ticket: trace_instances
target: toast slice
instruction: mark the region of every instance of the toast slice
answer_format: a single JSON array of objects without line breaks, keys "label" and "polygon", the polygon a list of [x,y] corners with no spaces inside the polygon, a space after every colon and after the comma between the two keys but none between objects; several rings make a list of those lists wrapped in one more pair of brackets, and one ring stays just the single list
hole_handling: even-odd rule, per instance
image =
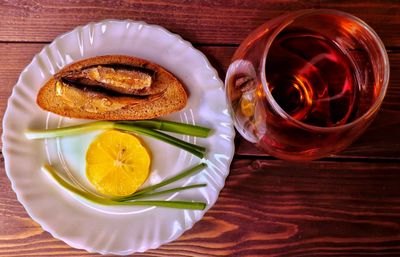
[{"label": "toast slice", "polygon": [[[90,58],[79,61],[65,67],[52,77],[40,90],[37,96],[37,104],[43,109],[66,117],[101,120],[128,120],[149,119],[172,113],[183,109],[187,102],[187,95],[183,86],[177,78],[160,66],[145,60],[130,56],[110,55]],[[98,67],[102,73],[109,72],[97,81],[88,81],[99,78],[99,72],[94,76],[86,78],[87,71],[93,72]],[[134,81],[143,78],[147,80],[136,83]]]}]

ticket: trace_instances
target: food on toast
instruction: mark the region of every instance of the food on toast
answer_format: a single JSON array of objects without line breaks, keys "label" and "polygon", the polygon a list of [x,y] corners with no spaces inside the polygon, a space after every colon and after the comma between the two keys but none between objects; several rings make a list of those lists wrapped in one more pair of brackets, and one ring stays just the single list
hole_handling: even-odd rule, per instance
[{"label": "food on toast", "polygon": [[182,84],[170,73],[158,65],[145,60],[133,57],[113,55],[109,56],[100,56],[79,61],[64,68],[52,77],[41,89],[37,97],[37,102],[40,107],[48,111],[64,116],[75,118],[112,120],[127,120],[150,119],[171,113],[182,109],[186,105],[187,96]]},{"label": "food on toast", "polygon": [[77,70],[60,73],[56,76],[56,78],[73,83],[83,84],[87,86],[97,86],[123,94],[134,95],[151,95],[161,93],[166,89],[168,85],[164,83],[156,83],[152,86],[153,79],[155,72],[151,70],[125,65],[95,65],[97,66],[85,68],[81,70]]}]

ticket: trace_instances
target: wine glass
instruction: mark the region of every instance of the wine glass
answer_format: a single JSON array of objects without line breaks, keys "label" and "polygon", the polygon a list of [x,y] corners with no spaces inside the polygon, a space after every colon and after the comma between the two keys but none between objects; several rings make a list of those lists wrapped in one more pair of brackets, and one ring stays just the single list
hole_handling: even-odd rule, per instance
[{"label": "wine glass", "polygon": [[385,95],[389,78],[389,60],[383,44],[376,33],[368,25],[358,18],[346,13],[334,10],[321,9],[298,11],[281,16],[267,22],[251,33],[241,44],[234,55],[226,77],[226,94],[236,129],[247,140],[256,144],[259,148],[276,157],[287,160],[302,161],[317,159],[337,152],[345,148],[361,135],[376,115]]}]

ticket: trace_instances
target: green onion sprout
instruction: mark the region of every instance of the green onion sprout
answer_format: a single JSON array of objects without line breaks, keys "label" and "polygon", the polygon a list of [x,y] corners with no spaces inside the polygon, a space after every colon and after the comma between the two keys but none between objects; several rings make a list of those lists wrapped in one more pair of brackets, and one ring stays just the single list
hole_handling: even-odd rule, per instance
[{"label": "green onion sprout", "polygon": [[148,194],[153,192],[157,189],[177,181],[185,177],[192,175],[208,166],[207,165],[206,163],[201,163],[197,165],[182,172],[178,174],[159,183],[152,186],[146,187],[128,196],[114,199],[114,200],[119,201],[128,201],[133,199],[137,199],[138,196]]},{"label": "green onion sprout", "polygon": [[212,130],[209,128],[203,127],[201,126],[182,123],[162,120],[137,120],[133,121],[126,121],[122,122],[125,123],[150,129],[154,129],[171,132],[181,134],[192,136],[201,137],[205,138],[209,136]]},{"label": "green onion sprout", "polygon": [[[25,134],[28,139],[38,139],[58,137],[73,135],[90,132],[97,130],[115,129],[132,132],[138,134],[149,136],[180,148],[191,153],[200,158],[204,158],[206,152],[206,148],[198,145],[192,144],[153,129],[154,128],[165,129],[170,132],[189,134],[191,130],[195,134],[204,136],[209,134],[210,130],[206,128],[181,123],[160,121],[152,120],[154,121],[137,121],[139,125],[134,125],[134,122],[121,122],[99,121],[71,126],[45,130],[28,130]],[[147,122],[140,125],[140,122]]]},{"label": "green onion sprout", "polygon": [[147,201],[134,201],[124,202],[116,201],[107,198],[103,198],[77,188],[62,178],[52,166],[48,164],[43,166],[43,170],[49,174],[58,184],[66,190],[83,198],[90,202],[103,205],[113,205],[136,206],[156,206],[161,207],[182,209],[203,210],[205,209],[206,205],[204,202],[186,201],[155,201],[151,200]]}]

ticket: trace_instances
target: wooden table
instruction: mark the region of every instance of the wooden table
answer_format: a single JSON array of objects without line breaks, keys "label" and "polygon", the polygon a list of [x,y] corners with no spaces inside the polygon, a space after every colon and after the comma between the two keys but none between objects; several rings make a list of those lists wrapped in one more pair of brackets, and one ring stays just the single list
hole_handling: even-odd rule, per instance
[{"label": "wooden table", "polygon": [[[138,1],[134,2],[124,1],[8,1],[0,0],[0,7],[0,107],[3,114],[6,107],[6,102],[21,71],[30,61],[35,53],[61,33],[68,31],[79,25],[108,18],[142,20],[152,24],[158,24],[180,35],[206,54],[223,79],[231,57],[241,40],[252,30],[267,20],[286,12],[303,8],[334,8],[354,14],[370,24],[381,37],[387,48],[391,64],[391,76],[389,89],[381,110],[375,121],[363,136],[344,152],[325,159],[304,164],[292,164],[272,158],[256,150],[253,146],[237,136],[236,155],[231,166],[230,174],[215,206],[195,226],[176,241],[137,256],[368,256],[400,256],[400,1],[394,1],[307,1],[245,1]],[[0,184],[0,256],[94,256],[84,251],[74,249],[43,231],[38,224],[32,221],[17,199],[1,164]]]}]

